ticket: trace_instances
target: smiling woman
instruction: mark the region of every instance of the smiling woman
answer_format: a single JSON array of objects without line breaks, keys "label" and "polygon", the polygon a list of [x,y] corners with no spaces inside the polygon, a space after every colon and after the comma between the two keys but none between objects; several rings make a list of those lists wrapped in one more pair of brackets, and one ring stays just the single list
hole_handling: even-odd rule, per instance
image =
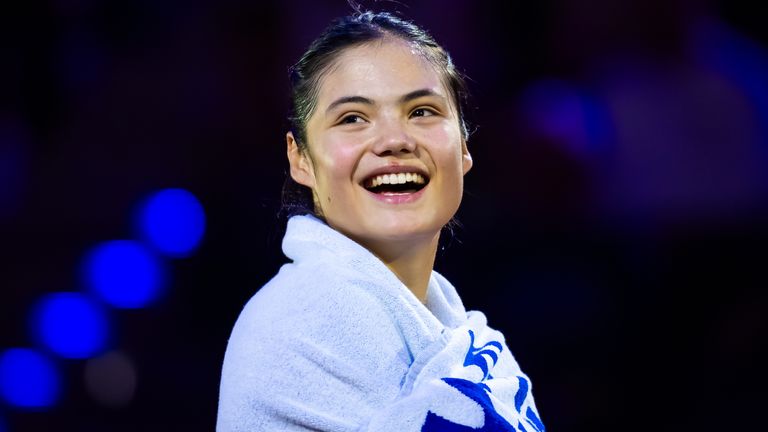
[{"label": "smiling woman", "polygon": [[221,431],[286,430],[325,430],[330,431],[544,430],[534,403],[528,378],[523,374],[500,333],[488,327],[483,313],[465,310],[454,287],[433,268],[440,233],[458,209],[463,194],[463,177],[472,166],[462,114],[463,82],[445,51],[419,27],[388,14],[366,12],[339,19],[312,44],[293,70],[293,126],[286,136],[290,175],[288,191],[299,197],[298,203],[289,203],[290,217],[282,249],[291,261],[247,303],[232,331],[223,366],[217,429]]},{"label": "smiling woman", "polygon": [[[386,35],[375,41],[346,49],[336,58],[332,73],[325,74],[317,93],[317,107],[307,123],[307,147],[302,151],[292,131],[287,134],[289,160],[293,179],[313,191],[315,213],[323,217],[328,225],[362,245],[381,259],[420,299],[424,301],[440,231],[458,209],[463,189],[463,176],[473,164],[460,128],[456,106],[435,67],[406,41],[393,36]],[[365,187],[376,182],[377,188]]]}]

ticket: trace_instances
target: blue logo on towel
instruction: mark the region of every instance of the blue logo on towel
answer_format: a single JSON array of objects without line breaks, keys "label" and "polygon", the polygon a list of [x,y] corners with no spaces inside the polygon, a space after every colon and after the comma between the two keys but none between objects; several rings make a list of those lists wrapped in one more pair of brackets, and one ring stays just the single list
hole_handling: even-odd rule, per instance
[{"label": "blue logo on towel", "polygon": [[[494,431],[527,432],[531,431],[540,432],[545,432],[545,427],[532,408],[527,408],[524,419],[530,429],[526,428],[522,422],[518,420],[517,429],[513,426],[496,411],[490,399],[487,386],[458,378],[443,378],[442,380],[456,389],[479,405],[484,410],[484,422],[482,427],[478,429],[452,422],[432,412],[428,412],[421,430],[423,432],[445,432]],[[515,407],[519,413],[523,402],[517,402],[524,400],[528,392],[527,379],[518,376],[521,385],[515,397]]]},{"label": "blue logo on towel", "polygon": [[[452,422],[430,411],[427,416],[421,430],[425,432],[443,431],[448,432],[493,431],[529,432],[520,420],[516,428],[500,415],[495,409],[489,395],[491,391],[487,385],[481,382],[492,378],[490,371],[495,365],[503,348],[502,344],[496,341],[491,341],[478,348],[474,346],[475,334],[469,329],[470,341],[470,346],[464,360],[464,366],[476,365],[483,371],[484,377],[480,383],[475,383],[467,380],[455,378],[443,378],[442,380],[456,389],[479,405],[484,410],[484,422],[482,427],[478,429]],[[530,387],[527,379],[518,375],[519,386],[514,398],[515,410],[523,416],[521,410],[525,400],[528,396]],[[540,432],[545,432],[544,426],[536,413],[531,407],[527,407],[524,418],[531,431]]]},{"label": "blue logo on towel", "polygon": [[478,348],[474,347],[475,336],[473,331],[469,329],[470,345],[463,364],[465,366],[476,365],[483,371],[484,375],[482,381],[490,378],[490,371],[498,360],[498,356],[502,352],[503,348],[502,344],[497,341],[491,341]]},{"label": "blue logo on towel", "polygon": [[427,415],[425,422],[421,430],[423,432],[436,432],[440,431],[451,432],[484,431],[502,431],[519,432],[515,428],[496,412],[488,395],[486,386],[462,379],[452,378],[443,378],[443,381],[455,388],[481,406],[484,412],[484,423],[482,428],[476,429],[466,426],[454,423],[429,411]]}]

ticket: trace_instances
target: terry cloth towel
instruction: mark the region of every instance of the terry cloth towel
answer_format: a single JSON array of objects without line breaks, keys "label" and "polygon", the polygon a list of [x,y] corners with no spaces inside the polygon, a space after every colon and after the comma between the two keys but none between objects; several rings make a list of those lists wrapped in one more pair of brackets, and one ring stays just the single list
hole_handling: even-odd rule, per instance
[{"label": "terry cloth towel", "polygon": [[425,306],[374,254],[310,215],[290,218],[283,244],[284,254],[292,260],[247,303],[234,326],[224,358],[217,423],[217,432],[261,431],[544,431],[532,397],[530,380],[523,374],[505,343],[503,335],[487,326],[485,315],[475,311],[467,312],[453,286],[435,271],[430,278]]}]

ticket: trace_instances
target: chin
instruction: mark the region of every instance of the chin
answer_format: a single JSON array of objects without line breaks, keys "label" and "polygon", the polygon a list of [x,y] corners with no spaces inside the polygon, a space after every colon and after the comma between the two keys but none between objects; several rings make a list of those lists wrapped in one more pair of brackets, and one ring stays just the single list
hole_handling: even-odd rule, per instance
[{"label": "chin", "polygon": [[397,217],[393,218],[388,218],[370,226],[369,232],[370,238],[374,238],[379,241],[390,241],[397,242],[421,239],[432,237],[438,235],[443,225],[434,221],[422,221],[406,217]]}]

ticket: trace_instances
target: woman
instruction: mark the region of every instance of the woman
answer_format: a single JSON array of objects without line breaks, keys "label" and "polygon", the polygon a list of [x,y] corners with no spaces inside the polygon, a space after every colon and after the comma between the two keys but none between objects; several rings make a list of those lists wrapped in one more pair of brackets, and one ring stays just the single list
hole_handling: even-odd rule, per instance
[{"label": "woman", "polygon": [[530,383],[509,352],[500,333],[487,327],[483,313],[466,312],[455,290],[447,280],[432,270],[441,230],[453,217],[461,201],[464,175],[472,166],[461,108],[464,84],[446,52],[419,28],[389,14],[365,12],[336,21],[312,45],[292,70],[293,102],[292,130],[286,136],[292,186],[306,202],[292,207],[294,215],[289,219],[282,249],[291,261],[247,303],[232,332],[223,367],[217,428],[220,432],[265,430],[380,431],[504,430],[515,431],[543,431],[530,390]]}]

